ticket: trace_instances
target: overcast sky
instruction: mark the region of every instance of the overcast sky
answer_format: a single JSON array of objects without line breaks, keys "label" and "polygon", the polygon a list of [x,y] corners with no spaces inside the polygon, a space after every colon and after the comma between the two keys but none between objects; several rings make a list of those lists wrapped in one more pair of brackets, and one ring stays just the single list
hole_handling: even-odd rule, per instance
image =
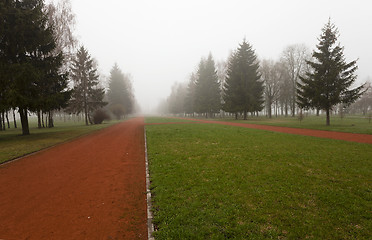
[{"label": "overcast sky", "polygon": [[293,0],[188,0],[181,1],[173,0],[107,0],[103,1],[83,0],[71,0],[77,22],[75,32],[81,44],[85,46],[93,57],[97,59],[100,72],[107,76],[116,61],[123,72],[131,74],[136,97],[144,111],[155,108],[160,99],[166,98],[170,93],[171,85],[175,82],[183,82],[188,80],[190,73],[194,71],[201,58],[211,53],[216,61],[226,60],[230,52],[238,47],[244,38],[252,45],[260,59],[267,58],[278,59],[284,48],[291,44],[304,43],[312,50],[318,42],[322,27],[327,23],[329,16],[339,29],[341,45],[345,47],[344,53],[348,61],[359,58],[359,82],[365,81],[368,76],[372,76],[372,0],[311,0],[307,1]]}]

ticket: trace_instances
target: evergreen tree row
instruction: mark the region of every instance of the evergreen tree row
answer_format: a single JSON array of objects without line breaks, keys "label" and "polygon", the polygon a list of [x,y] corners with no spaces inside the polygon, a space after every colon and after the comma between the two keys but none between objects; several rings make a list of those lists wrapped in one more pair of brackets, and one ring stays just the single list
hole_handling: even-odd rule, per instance
[{"label": "evergreen tree row", "polygon": [[55,52],[56,44],[54,37],[54,26],[49,23],[47,16],[44,11],[44,2],[40,0],[9,1],[0,1],[0,20],[1,24],[0,33],[0,112],[9,111],[10,108],[18,109],[22,126],[22,131],[23,135],[29,135],[28,116],[28,111],[37,112],[43,111],[48,112],[66,106],[67,101],[70,97],[71,93],[67,88],[67,72],[60,71],[63,59],[63,52]]},{"label": "evergreen tree row", "polygon": [[[170,113],[177,114],[202,114],[207,117],[220,112],[232,113],[237,119],[240,114],[246,120],[248,113],[257,114],[261,112],[271,118],[273,111],[277,117],[279,111],[284,116],[299,114],[301,117],[304,110],[314,110],[318,114],[322,109],[326,114],[326,124],[330,125],[330,114],[332,110],[342,111],[362,97],[355,106],[362,109],[363,115],[372,110],[372,103],[369,96],[370,91],[366,84],[352,89],[351,88],[357,78],[356,73],[357,68],[356,61],[346,62],[343,52],[344,48],[337,43],[338,31],[334,24],[329,21],[324,27],[317,46],[318,51],[314,51],[312,56],[304,45],[291,45],[284,50],[279,61],[265,60],[259,62],[251,45],[244,40],[231,55],[226,64],[219,64],[217,71],[211,54],[207,59],[201,59],[197,72],[192,74],[188,83],[187,87],[181,84],[172,88],[172,92],[166,104]],[[165,114],[164,107],[161,107]]]},{"label": "evergreen tree row", "polygon": [[227,70],[219,74],[214,60],[211,54],[206,59],[202,58],[199,64],[196,72],[191,75],[189,82],[186,88],[181,85],[173,87],[172,92],[168,100],[169,109],[171,113],[201,114],[207,117],[212,117],[217,113],[223,111],[237,115],[242,112],[245,120],[247,117],[247,113],[253,113],[261,111],[263,107],[263,83],[260,78],[259,70],[259,63],[252,47],[244,40],[237,50],[232,53],[227,65]]},{"label": "evergreen tree row", "polygon": [[0,130],[6,130],[5,118],[10,129],[9,114],[13,115],[14,126],[17,127],[15,112],[18,111],[22,127],[22,135],[30,134],[28,118],[31,113],[35,113],[38,119],[38,127],[54,127],[53,115],[55,111],[62,111],[72,114],[83,114],[86,125],[101,122],[105,118],[109,117],[103,107],[109,103],[107,111],[111,110],[118,118],[133,111],[134,105],[134,98],[129,78],[121,73],[116,64],[111,73],[108,101],[104,101],[106,94],[105,89],[100,82],[96,63],[83,45],[75,52],[77,42],[72,33],[74,19],[69,0],[60,0],[57,6],[52,3],[45,5],[44,0],[9,0],[0,2]]}]

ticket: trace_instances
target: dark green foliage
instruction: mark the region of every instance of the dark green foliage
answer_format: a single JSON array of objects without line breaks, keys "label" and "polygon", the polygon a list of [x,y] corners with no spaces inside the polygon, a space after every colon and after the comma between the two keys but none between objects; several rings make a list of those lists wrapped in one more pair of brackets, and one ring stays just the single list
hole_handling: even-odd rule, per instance
[{"label": "dark green foliage", "polygon": [[255,53],[251,46],[244,40],[235,53],[233,53],[229,60],[226,80],[224,84],[224,92],[223,96],[224,102],[223,109],[228,112],[234,113],[243,112],[245,120],[247,117],[247,112],[257,112],[262,110],[264,101],[263,94],[264,87],[262,81],[260,81],[259,66]]},{"label": "dark green foliage", "polygon": [[346,62],[343,52],[344,49],[337,43],[338,31],[334,24],[329,21],[322,30],[322,32],[317,47],[318,51],[314,51],[312,55],[315,61],[307,61],[311,68],[304,76],[300,77],[303,82],[298,84],[298,104],[301,108],[310,109],[321,109],[326,111],[327,117],[326,125],[330,125],[330,112],[334,106],[341,103],[345,106],[347,106],[356,101],[361,95],[363,86],[358,87],[350,90],[351,85],[355,82],[356,78],[355,72],[357,69],[356,61]]},{"label": "dark green foliage", "polygon": [[193,72],[190,77],[190,79],[187,88],[186,96],[184,105],[185,113],[189,114],[193,114],[195,111],[195,102],[196,88],[196,84],[197,78],[195,74]]},{"label": "dark green foliage", "polygon": [[132,89],[131,83],[129,77],[122,73],[122,72],[116,63],[112,69],[110,73],[109,88],[107,93],[110,106],[110,108],[115,116],[119,119],[126,114],[129,114],[133,112],[134,99]]},{"label": "dark green foliage", "polygon": [[217,74],[215,67],[215,63],[211,54],[210,54],[206,60],[202,59],[199,65],[197,75],[197,79],[195,87],[195,111],[199,113],[205,113],[207,117],[208,115],[212,116],[214,112],[215,113],[219,113],[221,106],[220,93],[220,89]]},{"label": "dark green foliage", "polygon": [[45,13],[43,12],[44,4],[44,0],[26,0],[22,1],[2,1],[0,7],[0,20],[1,24],[0,49],[0,108],[8,110],[12,107],[19,109],[23,131],[23,135],[29,135],[28,118],[28,111],[34,111],[45,108],[49,110],[61,108],[69,97],[69,93],[66,89],[67,85],[67,79],[64,73],[58,72],[63,60],[61,53],[53,54],[55,47],[55,40],[53,34],[53,26],[49,25]]},{"label": "dark green foliage", "polygon": [[93,65],[93,61],[88,53],[88,51],[82,46],[77,53],[75,58],[72,63],[71,73],[71,77],[74,83],[72,98],[66,111],[74,113],[79,113],[84,112],[85,116],[85,122],[87,126],[90,121],[90,114],[97,109],[106,105],[107,103],[103,102],[103,98],[105,93],[103,88],[99,87],[98,84],[99,84],[97,70]]}]

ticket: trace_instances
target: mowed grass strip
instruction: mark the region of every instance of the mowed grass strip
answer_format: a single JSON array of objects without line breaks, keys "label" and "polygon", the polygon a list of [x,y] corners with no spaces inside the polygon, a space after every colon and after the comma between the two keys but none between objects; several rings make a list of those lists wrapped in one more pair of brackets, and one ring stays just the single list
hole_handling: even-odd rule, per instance
[{"label": "mowed grass strip", "polygon": [[246,120],[235,120],[231,118],[226,118],[218,119],[218,121],[227,121],[245,123],[258,124],[276,126],[286,127],[301,128],[321,130],[345,132],[365,134],[372,134],[372,121],[369,121],[368,116],[345,116],[343,119],[338,116],[331,116],[331,125],[326,127],[325,121],[326,123],[325,116],[321,116],[312,116],[304,117],[302,121],[299,120],[298,117],[282,117],[274,118],[270,119],[266,117],[251,117]]},{"label": "mowed grass strip", "polygon": [[167,117],[159,117],[153,116],[151,117],[147,117],[145,118],[145,122],[146,124],[167,123],[175,123],[190,122],[194,122],[191,120],[179,118]]},{"label": "mowed grass strip", "polygon": [[0,163],[1,163],[26,155],[40,150],[75,138],[118,123],[118,121],[103,122],[103,124],[86,126],[83,122],[74,122],[70,121],[66,122],[59,122],[57,121],[54,128],[47,128],[37,129],[37,122],[30,122],[30,130],[31,134],[27,136],[22,136],[21,124],[18,124],[18,129],[11,128],[0,132]]},{"label": "mowed grass strip", "polygon": [[153,196],[154,223],[158,229],[155,234],[156,239],[341,239],[369,239],[372,235],[372,215],[371,211],[372,193],[372,145],[270,132],[251,129],[211,124],[195,125],[156,125],[146,126],[151,182],[151,189]]}]

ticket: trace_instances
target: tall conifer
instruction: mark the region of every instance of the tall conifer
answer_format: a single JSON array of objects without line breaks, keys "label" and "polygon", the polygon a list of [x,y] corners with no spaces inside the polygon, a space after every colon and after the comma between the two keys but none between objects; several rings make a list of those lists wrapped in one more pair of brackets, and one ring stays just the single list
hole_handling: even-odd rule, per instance
[{"label": "tall conifer", "polygon": [[134,99],[132,91],[130,79],[121,71],[117,64],[115,64],[112,69],[110,73],[109,86],[108,93],[107,93],[111,111],[112,111],[119,120],[123,115],[131,113],[133,109]]},{"label": "tall conifer", "polygon": [[197,75],[195,98],[195,108],[196,112],[201,113],[205,113],[206,118],[207,117],[219,112],[221,107],[220,90],[217,74],[215,67],[215,63],[211,54],[210,54],[206,60],[202,59],[199,65]]},{"label": "tall conifer", "polygon": [[240,112],[244,112],[244,119],[247,119],[247,112],[257,112],[262,110],[264,101],[263,94],[264,87],[263,83],[260,79],[260,75],[258,71],[259,65],[254,51],[251,45],[244,40],[235,53],[233,53],[229,60],[226,80],[224,84],[224,93],[223,97],[224,101],[224,110],[236,114]]},{"label": "tall conifer", "polygon": [[[7,107],[18,108],[20,115],[23,135],[29,135],[28,116],[28,111],[36,111],[47,104],[49,108],[54,109],[63,105],[63,101],[58,101],[54,99],[60,92],[63,99],[68,98],[68,91],[65,90],[67,78],[59,70],[62,57],[60,53],[55,53],[55,40],[53,34],[53,27],[48,24],[44,9],[44,0],[36,0],[18,1],[10,0],[8,1],[2,1],[0,5],[0,20],[1,24],[0,47],[0,57],[1,85],[7,86],[1,92],[0,106],[5,100]],[[51,86],[56,87],[50,91],[46,91],[50,96],[44,95],[42,99],[40,92]]]},{"label": "tall conifer", "polygon": [[86,49],[82,46],[77,53],[75,58],[72,63],[71,73],[71,77],[73,81],[74,86],[71,99],[67,111],[71,112],[76,113],[84,112],[86,125],[88,125],[90,121],[90,117],[92,112],[97,109],[107,104],[108,103],[103,102],[104,93],[104,89],[98,86],[99,83],[98,78],[97,69],[93,65],[93,60]]},{"label": "tall conifer", "polygon": [[318,51],[314,50],[312,54],[314,61],[306,61],[310,66],[311,70],[306,72],[305,76],[299,77],[303,82],[298,84],[298,105],[303,108],[321,109],[326,111],[326,125],[330,125],[330,112],[334,106],[341,103],[345,106],[347,106],[356,101],[362,94],[363,85],[353,89],[348,90],[355,81],[357,77],[355,73],[357,69],[356,61],[346,62],[343,52],[344,48],[337,44],[338,35],[338,30],[333,23],[329,20],[322,30],[322,32],[317,47]]}]

